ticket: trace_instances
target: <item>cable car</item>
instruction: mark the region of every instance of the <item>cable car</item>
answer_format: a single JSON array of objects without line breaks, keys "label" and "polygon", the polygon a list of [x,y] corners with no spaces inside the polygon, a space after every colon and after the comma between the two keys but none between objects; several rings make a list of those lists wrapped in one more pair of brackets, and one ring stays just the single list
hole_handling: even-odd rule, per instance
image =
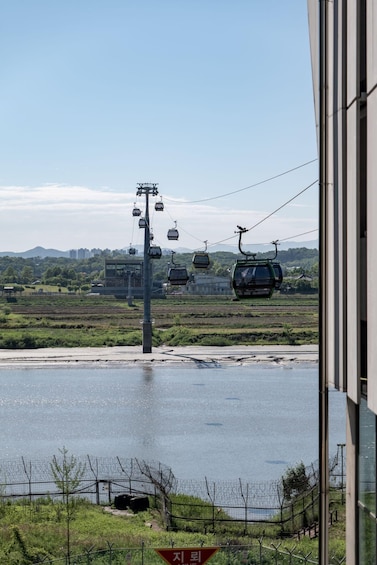
[{"label": "cable car", "polygon": [[275,289],[278,290],[281,288],[281,285],[283,281],[283,273],[281,265],[277,262],[273,262],[272,265],[274,270],[275,276]]},{"label": "cable car", "polygon": [[273,261],[277,255],[277,241],[272,242],[275,246],[275,256],[271,259],[262,260],[256,259],[256,255],[249,255],[242,250],[241,243],[242,234],[249,230],[238,225],[239,240],[238,245],[240,253],[244,255],[245,259],[238,260],[233,267],[232,272],[232,287],[238,299],[270,298],[277,287],[276,286],[282,279],[282,271],[279,263]]},{"label": "cable car", "polygon": [[206,250],[202,251],[195,252],[192,259],[192,263],[195,268],[202,269],[208,268],[210,264],[210,258],[208,253],[207,252],[207,241],[205,241],[205,249]]},{"label": "cable car", "polygon": [[189,278],[186,267],[174,265],[169,268],[168,273],[168,280],[171,285],[184,285],[188,282]]},{"label": "cable car", "polygon": [[196,252],[193,257],[192,259],[192,263],[194,267],[200,269],[204,269],[208,268],[210,264],[210,260],[209,255],[207,252]]},{"label": "cable car", "polygon": [[175,227],[168,230],[167,238],[170,240],[178,240],[179,238],[179,233],[176,226],[177,226],[177,222],[175,222]]},{"label": "cable car", "polygon": [[146,228],[147,224],[145,218],[140,218],[138,224],[140,229],[141,228]]},{"label": "cable car", "polygon": [[141,211],[140,208],[136,207],[136,203],[134,203],[134,207],[132,211],[132,215],[135,217],[136,217],[141,215]]},{"label": "cable car", "polygon": [[164,205],[162,201],[163,200],[156,202],[155,205],[155,210],[158,211],[163,211],[164,209]]},{"label": "cable car", "polygon": [[135,248],[131,246],[128,250],[129,255],[134,255],[136,254],[136,250]]},{"label": "cable car", "polygon": [[150,241],[153,241],[154,239],[154,235],[152,231],[150,231]]},{"label": "cable car", "polygon": [[245,259],[237,261],[233,268],[232,275],[232,286],[238,299],[270,298],[275,288],[275,272],[271,262],[269,260],[263,261],[252,259]]},{"label": "cable car", "polygon": [[151,259],[160,259],[162,255],[161,247],[157,246],[150,246],[149,249],[148,254]]}]

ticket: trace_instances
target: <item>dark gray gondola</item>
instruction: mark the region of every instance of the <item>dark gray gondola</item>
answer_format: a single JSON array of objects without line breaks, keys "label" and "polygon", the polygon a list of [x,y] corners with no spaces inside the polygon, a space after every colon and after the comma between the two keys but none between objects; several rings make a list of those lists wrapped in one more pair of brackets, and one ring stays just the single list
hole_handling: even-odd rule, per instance
[{"label": "dark gray gondola", "polygon": [[257,260],[255,255],[249,255],[242,250],[241,243],[242,234],[249,230],[238,226],[239,240],[238,244],[239,250],[245,257],[245,259],[238,260],[233,267],[232,272],[232,286],[237,298],[242,299],[270,298],[276,288],[280,288],[282,280],[282,271],[279,262],[273,262],[277,255],[277,241],[272,242],[275,246],[275,256],[271,259],[261,260]]},{"label": "dark gray gondola", "polygon": [[163,211],[164,209],[164,205],[162,201],[160,201],[155,203],[155,210],[158,211]]},{"label": "dark gray gondola", "polygon": [[169,268],[168,273],[168,280],[171,285],[184,285],[188,282],[189,278],[188,273],[186,267],[182,266],[173,266]]},{"label": "dark gray gondola", "polygon": [[168,230],[167,238],[170,240],[178,240],[179,238],[179,233],[177,229],[176,228],[172,228]]},{"label": "dark gray gondola", "polygon": [[134,247],[130,247],[128,250],[129,255],[135,255],[136,253],[136,249]]},{"label": "dark gray gondola", "polygon": [[283,273],[281,265],[277,262],[273,262],[272,265],[274,270],[275,276],[275,288],[276,290],[280,290],[283,280]]},{"label": "dark gray gondola", "polygon": [[137,217],[141,215],[141,209],[135,206],[134,207],[132,211],[132,215],[135,217]]},{"label": "dark gray gondola", "polygon": [[150,246],[149,249],[148,254],[151,259],[160,259],[162,255],[162,252],[161,247],[157,246]]},{"label": "dark gray gondola", "polygon": [[233,268],[232,277],[232,285],[237,298],[242,299],[269,298],[271,297],[275,288],[275,274],[274,269],[269,261],[246,260],[238,260]]},{"label": "dark gray gondola", "polygon": [[147,224],[145,218],[140,218],[138,224],[140,229],[141,228],[146,228]]},{"label": "dark gray gondola", "polygon": [[192,258],[192,262],[194,267],[200,269],[205,269],[209,267],[210,263],[210,261],[209,254],[205,252],[196,252]]}]

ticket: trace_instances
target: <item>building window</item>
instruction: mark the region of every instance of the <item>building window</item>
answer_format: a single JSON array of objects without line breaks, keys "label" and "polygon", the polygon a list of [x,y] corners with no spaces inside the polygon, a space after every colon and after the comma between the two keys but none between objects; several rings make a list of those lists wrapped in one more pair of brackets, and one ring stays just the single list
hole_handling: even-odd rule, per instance
[{"label": "building window", "polygon": [[368,409],[366,400],[362,399],[359,408],[359,458],[358,463],[359,467],[358,494],[359,518],[359,562],[372,564],[376,563],[376,447],[375,443],[376,435],[376,415]]}]

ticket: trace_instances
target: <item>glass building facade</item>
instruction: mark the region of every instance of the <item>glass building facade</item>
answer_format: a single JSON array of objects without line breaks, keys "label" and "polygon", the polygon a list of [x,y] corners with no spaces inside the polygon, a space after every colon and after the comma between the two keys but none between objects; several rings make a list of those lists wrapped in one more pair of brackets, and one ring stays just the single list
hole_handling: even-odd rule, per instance
[{"label": "glass building facade", "polygon": [[[377,102],[377,0],[308,0],[309,29],[312,61],[314,101],[317,125],[320,181],[321,316],[320,343],[322,383],[324,387],[334,386],[347,394],[346,494],[346,527],[347,565],[377,565],[376,447],[377,381]],[[322,565],[326,564],[326,549],[322,547]]]}]

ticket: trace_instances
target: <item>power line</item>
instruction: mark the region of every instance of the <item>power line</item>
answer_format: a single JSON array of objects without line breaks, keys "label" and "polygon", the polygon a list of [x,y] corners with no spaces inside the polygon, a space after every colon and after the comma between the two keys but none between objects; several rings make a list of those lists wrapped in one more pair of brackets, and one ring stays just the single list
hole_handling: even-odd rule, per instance
[{"label": "power line", "polygon": [[[203,199],[192,201],[185,201],[184,204],[190,204],[206,202],[226,197],[261,185],[281,177],[295,171],[308,165],[318,160],[316,158],[305,163],[273,176],[253,184],[243,188],[239,189],[220,195]],[[180,202],[174,199],[170,199],[164,196],[164,200],[172,202]]]}]

